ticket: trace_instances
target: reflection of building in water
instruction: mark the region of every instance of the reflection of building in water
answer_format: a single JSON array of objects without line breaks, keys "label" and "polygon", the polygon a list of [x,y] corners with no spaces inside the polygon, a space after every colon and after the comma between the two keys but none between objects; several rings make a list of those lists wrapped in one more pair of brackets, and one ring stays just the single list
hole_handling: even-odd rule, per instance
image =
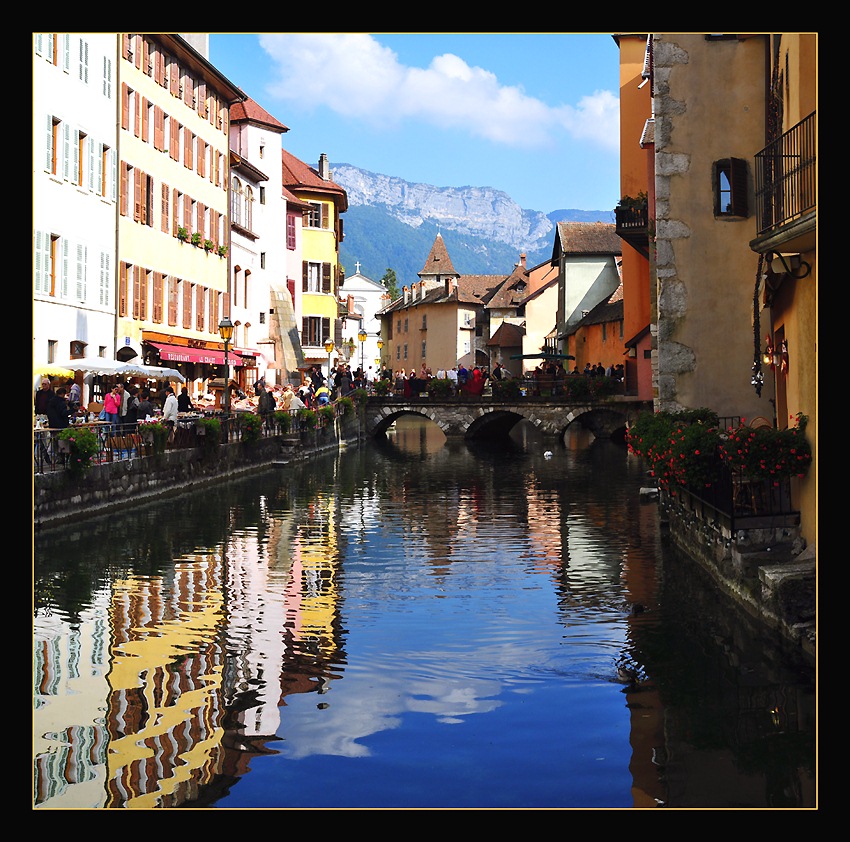
[{"label": "reflection of building in water", "polygon": [[221,687],[225,653],[220,628],[224,619],[222,558],[212,554],[185,558],[175,564],[170,584],[161,578],[130,579],[114,583],[111,622],[113,640],[107,724],[110,739],[107,806],[141,807],[174,806],[192,798],[200,785],[205,783],[219,770],[222,708]]},{"label": "reflection of building in water", "polygon": [[103,715],[108,691],[107,677],[109,636],[107,625],[108,592],[101,591],[92,595],[92,603],[73,623],[56,616],[37,614],[34,620],[34,642],[33,781],[35,806],[53,808],[103,807],[108,742]]}]

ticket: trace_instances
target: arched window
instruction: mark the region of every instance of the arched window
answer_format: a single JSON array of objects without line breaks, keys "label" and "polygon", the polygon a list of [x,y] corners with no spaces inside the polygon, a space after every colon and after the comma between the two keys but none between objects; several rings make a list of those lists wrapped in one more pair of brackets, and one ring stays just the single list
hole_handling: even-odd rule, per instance
[{"label": "arched window", "polygon": [[243,194],[241,181],[237,177],[233,177],[231,185],[231,218],[232,222],[241,226],[243,224],[242,217],[242,212]]},{"label": "arched window", "polygon": [[244,225],[248,230],[252,230],[252,214],[254,198],[252,188],[249,186],[245,186],[245,221]]}]

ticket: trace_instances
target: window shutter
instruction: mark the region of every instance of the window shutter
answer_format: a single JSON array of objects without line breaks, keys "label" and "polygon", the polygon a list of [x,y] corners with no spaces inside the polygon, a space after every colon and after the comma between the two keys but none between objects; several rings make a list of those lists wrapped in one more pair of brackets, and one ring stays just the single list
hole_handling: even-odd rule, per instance
[{"label": "window shutter", "polygon": [[331,264],[327,262],[322,264],[322,292],[329,293],[332,291],[331,284]]},{"label": "window shutter", "polygon": [[301,338],[302,345],[308,345],[308,337],[309,321],[307,317],[302,317],[302,321]]},{"label": "window shutter", "polygon": [[154,148],[158,151],[164,151],[165,126],[165,114],[159,106],[154,106]]},{"label": "window shutter", "polygon": [[141,121],[140,126],[140,136],[146,143],[149,139],[150,135],[149,131],[150,113],[150,104],[145,97],[140,97],[140,117]]},{"label": "window shutter", "polygon": [[329,207],[326,203],[322,203],[321,208],[321,225],[323,229],[329,229]]},{"label": "window shutter", "polygon": [[302,261],[302,291],[307,293],[308,289],[308,265],[307,261]]},{"label": "window shutter", "polygon": [[192,232],[192,202],[190,196],[184,194],[183,200],[184,210],[183,214],[184,226],[190,236]]},{"label": "window shutter", "polygon": [[732,213],[737,216],[746,217],[749,215],[748,210],[748,191],[747,164],[745,160],[734,158],[730,158],[730,179],[732,199]]},{"label": "window shutter", "polygon": [[197,89],[197,98],[196,109],[199,116],[206,117],[206,88],[204,82],[200,82]]},{"label": "window shutter", "polygon": [[175,327],[177,323],[178,305],[178,279],[172,276],[168,280],[168,324]]},{"label": "window shutter", "polygon": [[80,185],[80,171],[83,162],[80,159],[80,130],[74,127],[70,132],[70,136],[71,140],[69,149],[71,165],[71,180],[73,184]]},{"label": "window shutter", "polygon": [[211,333],[215,331],[218,324],[217,309],[218,295],[215,291],[211,290],[209,296],[209,324]]},{"label": "window shutter", "polygon": [[118,312],[118,316],[122,317],[126,317],[127,313],[128,279],[128,264],[122,261],[119,266],[119,275],[118,298],[117,306]]},{"label": "window shutter", "polygon": [[125,130],[130,130],[129,119],[129,99],[130,93],[126,83],[122,83],[121,97],[122,101],[121,106],[121,128]]},{"label": "window shutter", "polygon": [[35,231],[35,258],[34,262],[35,276],[35,292],[49,293],[50,289],[50,284],[49,280],[51,271],[50,243],[51,239],[48,233],[40,231]]},{"label": "window shutter", "polygon": [[202,241],[205,237],[205,205],[198,201],[196,210],[197,222],[197,232],[201,234]]},{"label": "window shutter", "polygon": [[174,187],[172,194],[172,232],[173,236],[177,236],[179,224],[179,191]]},{"label": "window shutter", "polygon": [[70,145],[71,141],[70,132],[70,127],[67,122],[60,123],[62,134],[62,178],[67,181],[70,177],[70,168],[71,152]]},{"label": "window shutter", "polygon": [[69,290],[70,268],[70,243],[68,239],[63,237],[61,240],[61,263],[60,270],[61,274],[60,281],[60,296],[63,298],[68,298]]},{"label": "window shutter", "polygon": [[163,273],[154,270],[153,277],[153,290],[152,305],[151,309],[153,322],[158,323],[162,322],[163,281]]},{"label": "window shutter", "polygon": [[79,43],[79,68],[78,75],[80,80],[87,84],[88,82],[88,43],[84,39],[80,38]]},{"label": "window shutter", "polygon": [[54,151],[54,124],[52,114],[46,115],[46,132],[45,155],[45,170],[49,173],[54,173],[55,169],[54,160],[55,156]]},{"label": "window shutter", "polygon": [[132,317],[137,320],[141,318],[140,310],[141,308],[140,298],[141,290],[141,267],[136,264],[133,268],[133,294]]},{"label": "window shutter", "polygon": [[131,52],[130,37],[128,33],[122,33],[122,57],[127,58]]},{"label": "window shutter", "polygon": [[318,342],[315,344],[322,344],[325,338],[332,336],[331,332],[331,328],[330,319],[327,317],[323,317],[321,320],[321,334],[318,338]]},{"label": "window shutter", "polygon": [[170,156],[174,161],[179,161],[179,124],[176,118],[170,116],[171,128],[169,140],[170,146]]},{"label": "window shutter", "polygon": [[77,243],[77,301],[86,301],[86,263],[87,251],[85,246],[81,243]]},{"label": "window shutter", "polygon": [[192,308],[192,298],[193,286],[189,281],[183,280],[181,284],[183,288],[183,326],[186,330],[192,328],[191,314]]},{"label": "window shutter", "polygon": [[107,57],[104,57],[103,62],[103,82],[102,93],[105,98],[111,99],[112,87],[111,60]]},{"label": "window shutter", "polygon": [[142,185],[141,181],[142,177],[141,169],[135,168],[133,172],[134,178],[134,203],[133,218],[135,222],[140,222],[142,217],[142,211],[141,207],[142,203]]},{"label": "window shutter", "polygon": [[110,261],[110,256],[109,252],[101,252],[100,259],[100,274],[99,297],[99,303],[101,306],[108,307],[110,303],[110,290],[111,284]]},{"label": "window shutter", "polygon": [[102,176],[100,164],[101,162],[101,144],[90,137],[87,139],[88,161],[88,191],[100,193],[100,188]]},{"label": "window shutter", "polygon": [[169,219],[170,197],[170,189],[168,185],[164,183],[161,186],[161,230],[167,234],[169,231]]},{"label": "window shutter", "polygon": [[120,213],[123,217],[128,215],[128,192],[129,188],[128,181],[128,166],[123,162],[121,162],[120,169]]},{"label": "window shutter", "polygon": [[173,96],[178,97],[179,95],[179,88],[180,72],[179,65],[173,59],[169,58],[170,68],[169,91]]},{"label": "window shutter", "polygon": [[133,97],[133,131],[136,137],[141,137],[141,94],[135,90],[132,95]]}]

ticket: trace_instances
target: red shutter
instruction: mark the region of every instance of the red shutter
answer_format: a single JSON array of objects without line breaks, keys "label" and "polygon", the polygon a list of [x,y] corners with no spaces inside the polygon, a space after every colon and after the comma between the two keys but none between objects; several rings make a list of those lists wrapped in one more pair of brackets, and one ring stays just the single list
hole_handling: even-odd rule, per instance
[{"label": "red shutter", "polygon": [[130,130],[129,119],[129,89],[126,83],[122,83],[121,100],[121,128],[125,130]]},{"label": "red shutter", "polygon": [[153,274],[153,290],[152,313],[152,320],[156,323],[161,323],[163,319],[163,273],[156,271]]},{"label": "red shutter", "polygon": [[122,216],[128,216],[128,166],[122,161],[120,164],[120,194],[119,198],[120,204],[120,212]]},{"label": "red shutter", "polygon": [[178,279],[172,276],[168,280],[168,324],[172,326],[177,326],[178,290]]},{"label": "red shutter", "polygon": [[149,115],[150,111],[148,102],[145,97],[140,97],[141,121],[141,133],[140,137],[147,142],[149,135]]},{"label": "red shutter", "polygon": [[180,71],[179,66],[173,58],[169,57],[170,70],[169,87],[169,92],[176,97],[179,95],[179,89]]},{"label": "red shutter", "polygon": [[204,295],[205,297],[205,290],[203,286],[199,285],[196,288],[196,305],[195,310],[196,322],[195,329],[200,332],[204,330],[205,306]]},{"label": "red shutter", "polygon": [[163,151],[164,147],[164,129],[165,115],[161,108],[158,105],[154,107],[154,148],[158,151]]},{"label": "red shutter", "polygon": [[170,143],[170,156],[174,161],[179,161],[179,123],[176,118],[170,116],[171,128],[169,141]]},{"label": "red shutter", "polygon": [[127,305],[128,265],[124,262],[120,262],[119,267],[118,308],[118,316],[123,317],[127,316]]},{"label": "red shutter", "polygon": [[139,92],[133,92],[134,102],[135,102],[134,115],[134,121],[133,130],[136,137],[141,137],[141,97]]},{"label": "red shutter", "polygon": [[179,225],[179,191],[174,187],[172,194],[172,235],[177,237]]},{"label": "red shutter", "polygon": [[139,222],[142,214],[141,207],[141,178],[142,174],[140,169],[136,168],[133,170],[134,190],[133,200],[134,204],[133,217],[134,221]]},{"label": "red shutter", "polygon": [[192,203],[191,199],[188,195],[184,194],[184,211],[183,216],[184,222],[184,226],[189,234],[190,236],[192,232]]},{"label": "red shutter", "polygon": [[169,231],[169,218],[170,196],[170,189],[168,185],[163,183],[161,187],[161,230],[167,234]]},{"label": "red shutter", "polygon": [[192,329],[192,324],[191,318],[193,285],[188,281],[185,280],[181,282],[183,289],[183,327],[186,329]]},{"label": "red shutter", "polygon": [[133,302],[132,315],[133,319],[140,319],[141,305],[140,299],[141,291],[141,283],[140,279],[141,275],[141,267],[137,265],[133,267]]},{"label": "red shutter", "polygon": [[196,210],[197,220],[197,230],[200,234],[203,241],[205,237],[205,205],[198,201]]}]

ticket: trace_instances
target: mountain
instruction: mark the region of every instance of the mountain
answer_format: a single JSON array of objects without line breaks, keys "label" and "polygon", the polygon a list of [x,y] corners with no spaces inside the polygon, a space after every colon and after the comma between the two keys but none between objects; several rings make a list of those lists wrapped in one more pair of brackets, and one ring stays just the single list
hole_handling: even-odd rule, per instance
[{"label": "mountain", "polygon": [[485,187],[441,187],[405,181],[397,177],[373,173],[345,163],[331,164],[331,179],[347,191],[349,207],[343,218],[345,237],[340,249],[340,258],[348,276],[353,274],[359,261],[361,274],[379,281],[389,267],[395,271],[400,287],[414,282],[427,257],[437,232],[441,233],[456,270],[462,274],[509,274],[523,251],[527,256],[527,265],[534,266],[550,258],[553,250],[555,224],[559,221],[612,221],[613,212],[564,209],[545,214],[539,211],[522,209],[505,192]]}]

